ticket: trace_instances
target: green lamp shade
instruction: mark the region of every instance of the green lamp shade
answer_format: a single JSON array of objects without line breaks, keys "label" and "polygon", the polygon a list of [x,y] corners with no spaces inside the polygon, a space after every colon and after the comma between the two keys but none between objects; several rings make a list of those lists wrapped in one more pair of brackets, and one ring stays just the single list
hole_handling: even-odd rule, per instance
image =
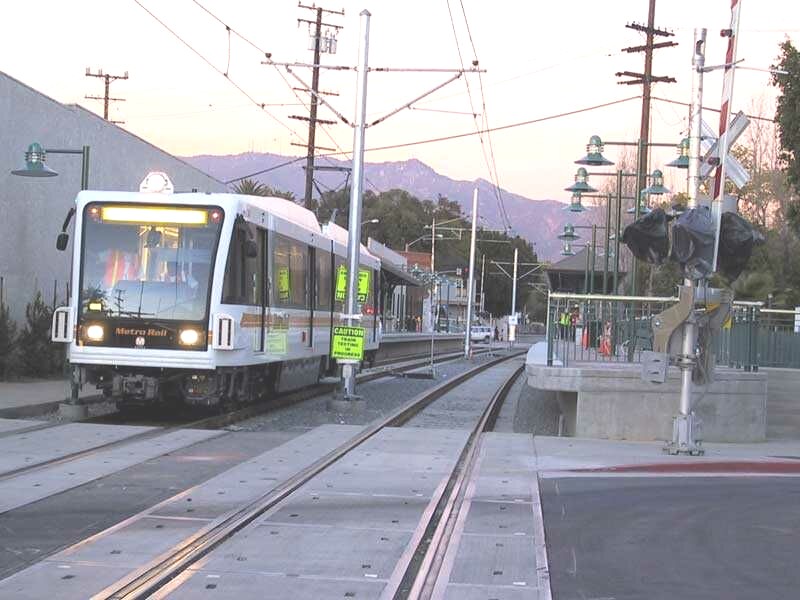
[{"label": "green lamp shade", "polygon": [[584,167],[580,167],[576,172],[574,184],[564,189],[574,193],[593,193],[597,191],[596,189],[588,185],[587,181],[588,177],[588,172]]},{"label": "green lamp shade", "polygon": [[689,138],[684,138],[677,147],[679,151],[679,156],[674,160],[667,164],[667,166],[685,169],[688,169],[689,165]]},{"label": "green lamp shade", "polygon": [[557,236],[557,238],[564,241],[569,242],[580,239],[580,236],[575,233],[573,225],[568,223],[564,226],[563,233]]},{"label": "green lamp shade", "polygon": [[52,177],[59,174],[50,168],[45,164],[46,154],[42,146],[38,143],[31,143],[25,155],[26,164],[25,168],[11,171],[13,175],[32,177]]},{"label": "green lamp shade", "polygon": [[643,190],[641,193],[653,195],[661,195],[670,193],[670,190],[663,185],[664,180],[663,173],[657,169],[651,174],[652,184]]},{"label": "green lamp shade", "polygon": [[574,163],[578,164],[592,166],[603,166],[612,165],[613,161],[606,159],[602,154],[604,147],[603,143],[600,137],[596,135],[592,135],[587,146],[587,155]]},{"label": "green lamp shade", "polygon": [[572,197],[569,205],[563,209],[566,210],[577,213],[583,212],[588,209],[582,205],[581,193],[573,193]]}]

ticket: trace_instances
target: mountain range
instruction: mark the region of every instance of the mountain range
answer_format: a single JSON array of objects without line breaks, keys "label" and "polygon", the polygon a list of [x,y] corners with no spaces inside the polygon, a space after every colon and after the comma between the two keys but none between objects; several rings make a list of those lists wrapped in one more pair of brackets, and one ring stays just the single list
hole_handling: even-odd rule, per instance
[{"label": "mountain range", "polygon": [[[482,217],[481,226],[502,229],[502,221],[500,203],[492,183],[480,178],[473,181],[455,180],[441,174],[417,159],[365,164],[365,187],[377,192],[393,189],[404,189],[421,199],[435,199],[440,195],[458,202],[465,214],[471,213],[472,194],[475,187],[479,189],[479,213]],[[583,224],[588,223],[588,213],[573,213],[566,210],[564,203],[548,199],[533,199],[501,189],[500,196],[513,232],[533,243],[539,258],[554,261],[560,258],[561,242],[556,238],[566,223]],[[305,159],[268,153],[245,153],[234,155],[198,155],[184,158],[187,162],[222,181],[228,181],[260,171],[265,172],[251,178],[277,189],[291,192],[298,198],[304,197]],[[326,158],[318,162],[315,178],[321,190],[338,189],[346,183],[350,162]]]}]

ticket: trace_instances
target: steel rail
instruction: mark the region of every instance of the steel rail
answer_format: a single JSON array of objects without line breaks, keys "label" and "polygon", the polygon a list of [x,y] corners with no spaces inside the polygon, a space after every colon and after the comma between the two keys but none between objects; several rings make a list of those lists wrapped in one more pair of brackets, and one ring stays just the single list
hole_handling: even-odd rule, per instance
[{"label": "steel rail", "polygon": [[419,394],[387,416],[375,421],[349,440],[257,499],[225,515],[189,538],[167,554],[156,559],[119,581],[107,587],[92,598],[99,600],[128,600],[148,598],[218,546],[288,497],[306,483],[346,455],[385,428],[401,425],[444,394],[480,373],[524,353],[518,352],[488,361],[433,387]]},{"label": "steel rail", "polygon": [[[0,474],[0,483],[18,477],[87,457],[109,449],[169,434],[184,429],[219,429],[247,419],[326,394],[335,389],[337,384],[329,383],[322,383],[317,385],[278,395],[272,399],[227,412],[169,426],[161,426],[123,438],[18,468]],[[416,369],[431,363],[425,354],[425,359],[405,364],[390,370],[388,366],[357,375],[357,381],[361,383],[395,375],[400,372]],[[61,426],[64,422],[52,422],[1,433],[0,438]],[[461,358],[461,352],[440,356],[437,362],[442,363]],[[74,422],[80,423],[103,424],[109,415]]]},{"label": "steel rail", "polygon": [[524,365],[520,365],[506,380],[496,392],[485,408],[478,422],[472,431],[453,469],[435,510],[431,514],[417,548],[409,560],[404,574],[393,596],[394,600],[420,600],[432,596],[445,555],[455,527],[459,512],[464,501],[467,485],[473,474],[481,446],[482,434],[493,429],[500,410],[508,394],[524,370]]}]

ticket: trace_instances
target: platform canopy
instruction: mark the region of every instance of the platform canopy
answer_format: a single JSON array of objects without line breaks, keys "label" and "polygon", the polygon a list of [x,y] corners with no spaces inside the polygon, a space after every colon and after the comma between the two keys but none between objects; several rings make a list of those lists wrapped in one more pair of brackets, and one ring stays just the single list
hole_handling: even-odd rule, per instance
[{"label": "platform canopy", "polygon": [[370,253],[380,259],[381,263],[381,271],[386,281],[390,285],[420,286],[423,284],[408,271],[407,259],[403,256],[372,238],[368,239],[367,247]]}]

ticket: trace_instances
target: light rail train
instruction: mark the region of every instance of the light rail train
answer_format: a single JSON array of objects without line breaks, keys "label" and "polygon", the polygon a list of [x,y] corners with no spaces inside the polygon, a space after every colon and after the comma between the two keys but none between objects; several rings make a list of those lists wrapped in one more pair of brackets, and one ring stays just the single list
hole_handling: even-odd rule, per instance
[{"label": "light rail train", "polygon": [[[53,315],[52,340],[69,344],[68,357],[73,370],[73,396],[81,385],[93,385],[123,406],[175,402],[204,407],[257,401],[275,392],[300,388],[317,382],[324,372],[335,365],[329,355],[333,326],[340,324],[345,302],[335,276],[347,263],[347,231],[333,224],[321,226],[312,212],[286,199],[221,193],[175,193],[167,175],[151,172],[137,192],[81,191],[76,198],[70,306],[58,307]],[[382,335],[376,308],[380,290],[380,261],[362,245],[360,263],[361,326],[366,329],[365,356],[373,359]],[[57,244],[60,250],[67,247],[66,222]]]}]

